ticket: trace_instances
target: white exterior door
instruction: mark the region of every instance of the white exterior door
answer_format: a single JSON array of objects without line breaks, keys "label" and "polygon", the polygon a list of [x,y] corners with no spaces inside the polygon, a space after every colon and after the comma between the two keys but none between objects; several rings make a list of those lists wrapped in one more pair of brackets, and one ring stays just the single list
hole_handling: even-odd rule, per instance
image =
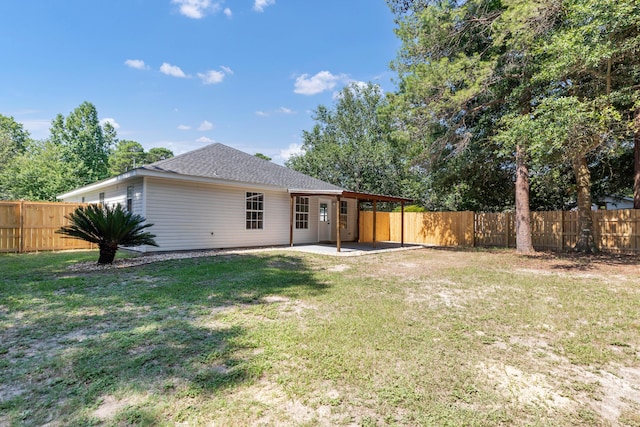
[{"label": "white exterior door", "polygon": [[320,199],[319,202],[319,212],[318,239],[320,242],[327,241],[331,241],[331,207],[332,205],[330,200]]}]

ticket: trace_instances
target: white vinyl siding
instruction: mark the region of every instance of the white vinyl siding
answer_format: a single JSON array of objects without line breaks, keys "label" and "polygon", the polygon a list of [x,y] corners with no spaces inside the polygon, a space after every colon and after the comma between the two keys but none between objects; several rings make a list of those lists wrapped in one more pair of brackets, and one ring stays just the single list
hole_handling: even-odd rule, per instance
[{"label": "white vinyl siding", "polygon": [[[249,187],[245,188],[146,178],[146,219],[155,225],[148,230],[155,234],[159,248],[147,247],[151,251],[181,250],[282,245],[289,244],[289,215],[290,197],[286,190],[279,191],[257,190]],[[246,192],[258,192],[264,194],[264,220],[262,229],[246,229]],[[298,236],[294,233],[294,241],[299,243]]]},{"label": "white vinyl siding", "polygon": [[[127,187],[133,185],[133,212],[141,215],[154,225],[146,230],[156,235],[157,247],[146,246],[134,249],[144,251],[166,251],[288,245],[290,232],[291,197],[286,190],[269,190],[247,186],[231,186],[147,177],[139,177],[91,192],[81,193],[63,201],[80,202],[83,196],[86,203],[99,203],[99,193],[105,192],[105,203],[111,205],[119,203],[126,207]],[[294,222],[293,233],[293,244],[318,243],[319,197],[311,196],[309,202],[309,229],[297,229]],[[246,229],[246,196],[247,192],[264,194],[263,229]],[[347,229],[341,229],[341,241],[352,241],[356,238],[357,216],[355,199],[347,199]],[[327,198],[334,202],[329,204],[331,218],[335,218],[336,198]],[[335,227],[330,231],[335,238]],[[295,217],[295,202],[294,198],[294,221]]]},{"label": "white vinyl siding", "polygon": [[96,204],[100,202],[100,194],[104,192],[104,202],[106,205],[113,206],[119,203],[126,209],[127,203],[127,187],[133,186],[133,198],[132,202],[133,208],[133,213],[142,214],[143,210],[143,181],[141,177],[136,179],[128,181],[91,192],[83,193],[73,197],[64,199],[65,202],[82,202],[84,198],[84,203],[94,203]]}]

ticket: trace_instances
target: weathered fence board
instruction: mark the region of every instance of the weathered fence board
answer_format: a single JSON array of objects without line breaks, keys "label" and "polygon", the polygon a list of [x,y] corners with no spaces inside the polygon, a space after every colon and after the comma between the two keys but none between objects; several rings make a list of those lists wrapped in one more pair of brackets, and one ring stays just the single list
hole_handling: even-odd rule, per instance
[{"label": "weathered fence board", "polygon": [[13,201],[0,201],[0,252],[28,252],[54,250],[81,249],[89,249],[95,246],[81,240],[66,238],[56,232],[62,225],[68,225],[68,220],[64,217],[83,204],[73,203],[60,203]]}]

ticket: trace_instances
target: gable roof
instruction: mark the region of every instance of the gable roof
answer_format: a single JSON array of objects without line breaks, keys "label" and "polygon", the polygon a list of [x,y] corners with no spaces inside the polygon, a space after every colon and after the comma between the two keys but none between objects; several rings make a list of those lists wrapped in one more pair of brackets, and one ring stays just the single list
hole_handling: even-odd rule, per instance
[{"label": "gable roof", "polygon": [[285,167],[243,152],[219,143],[215,143],[205,147],[147,165],[140,167],[141,170],[160,172],[215,179],[279,187],[288,189],[292,188],[310,190],[343,190],[342,188]]},{"label": "gable roof", "polygon": [[215,143],[196,150],[134,169],[117,176],[93,183],[57,196],[59,200],[100,189],[137,176],[156,176],[199,181],[222,182],[227,181],[236,185],[248,184],[285,189],[292,195],[340,195],[345,197],[356,198],[366,201],[407,202],[412,200],[400,197],[379,195],[349,191],[343,188],[276,164],[219,143]]}]

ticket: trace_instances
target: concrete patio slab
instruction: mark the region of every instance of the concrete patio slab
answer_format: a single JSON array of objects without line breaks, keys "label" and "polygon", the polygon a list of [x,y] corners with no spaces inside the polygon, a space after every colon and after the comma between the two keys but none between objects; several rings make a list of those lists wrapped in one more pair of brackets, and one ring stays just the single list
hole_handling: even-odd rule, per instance
[{"label": "concrete patio slab", "polygon": [[390,242],[376,242],[375,249],[371,243],[345,242],[341,244],[341,251],[337,252],[335,243],[320,244],[296,245],[292,247],[287,247],[286,250],[334,256],[358,256],[395,251],[402,251],[423,248],[423,245],[413,244],[405,244],[401,247],[400,243]]}]

